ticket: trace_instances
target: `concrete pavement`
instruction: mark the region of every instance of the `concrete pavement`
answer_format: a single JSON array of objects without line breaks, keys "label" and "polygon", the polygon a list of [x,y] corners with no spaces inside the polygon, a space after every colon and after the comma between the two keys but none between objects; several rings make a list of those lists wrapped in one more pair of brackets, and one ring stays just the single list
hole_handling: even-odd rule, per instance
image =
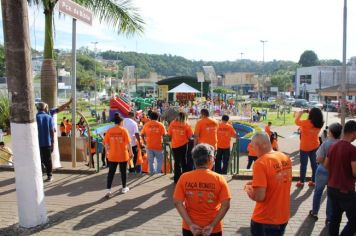
[{"label": "concrete pavement", "polygon": [[[172,197],[174,186],[170,175],[158,175],[154,176],[144,175],[130,175],[128,183],[130,190],[127,194],[121,194],[120,178],[117,174],[113,184],[114,196],[108,200],[103,199],[105,192],[107,169],[101,173],[89,175],[71,174],[55,174],[53,182],[44,184],[49,223],[43,226],[28,230],[19,229],[17,225],[18,220],[14,176],[14,172],[6,171],[0,172],[0,235],[101,235],[181,235],[181,218],[173,206]],[[311,208],[313,192],[313,188],[305,187],[301,189],[296,189],[293,184],[291,191],[291,218],[286,230],[286,235],[326,235],[325,220],[325,209],[326,201],[323,199],[318,221],[316,222],[308,217],[308,213]],[[246,180],[233,180],[230,176],[226,176],[233,196],[230,209],[224,220],[224,235],[249,235],[249,223],[254,204],[246,195],[243,189]]]}]

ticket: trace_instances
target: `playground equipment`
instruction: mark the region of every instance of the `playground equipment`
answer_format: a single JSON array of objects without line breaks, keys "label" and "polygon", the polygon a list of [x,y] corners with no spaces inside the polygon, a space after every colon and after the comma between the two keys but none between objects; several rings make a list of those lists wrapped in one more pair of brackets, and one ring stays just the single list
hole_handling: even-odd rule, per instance
[{"label": "playground equipment", "polygon": [[132,109],[133,108],[129,105],[129,101],[123,96],[118,96],[116,97],[112,97],[110,100],[110,104],[109,119],[112,120],[114,116],[115,113],[119,113],[122,117],[126,118],[128,115],[128,111],[129,113]]},{"label": "playground equipment", "polygon": [[145,98],[137,97],[133,99],[132,98],[132,103],[133,101],[138,109],[139,110],[143,110],[147,108],[147,107],[151,107],[156,102],[155,98]]}]

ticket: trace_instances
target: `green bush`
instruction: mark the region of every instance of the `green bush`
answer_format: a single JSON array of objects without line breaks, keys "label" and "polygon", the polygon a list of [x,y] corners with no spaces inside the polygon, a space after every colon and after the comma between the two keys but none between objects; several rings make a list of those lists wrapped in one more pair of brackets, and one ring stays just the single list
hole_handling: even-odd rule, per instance
[{"label": "green bush", "polygon": [[7,96],[3,94],[0,94],[0,128],[4,131],[6,132],[9,131],[10,127],[10,102]]}]

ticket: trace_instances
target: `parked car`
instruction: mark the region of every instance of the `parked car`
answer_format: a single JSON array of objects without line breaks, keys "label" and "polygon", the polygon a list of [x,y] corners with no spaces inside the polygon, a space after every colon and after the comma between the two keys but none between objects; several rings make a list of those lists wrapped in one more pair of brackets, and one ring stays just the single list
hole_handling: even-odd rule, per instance
[{"label": "parked car", "polygon": [[299,107],[304,108],[308,107],[308,103],[307,100],[303,99],[296,99],[293,105],[295,107]]},{"label": "parked car", "polygon": [[338,111],[338,107],[333,103],[326,103],[328,104],[324,104],[322,109],[328,112],[336,112]]},{"label": "parked car", "polygon": [[323,108],[323,104],[318,102],[319,101],[311,101],[308,103],[308,107],[311,108],[317,108],[322,109]]},{"label": "parked car", "polygon": [[276,98],[274,97],[270,97],[266,100],[269,102],[276,102]]},{"label": "parked car", "polygon": [[284,101],[286,105],[293,105],[295,101],[295,99],[293,98],[286,98]]}]

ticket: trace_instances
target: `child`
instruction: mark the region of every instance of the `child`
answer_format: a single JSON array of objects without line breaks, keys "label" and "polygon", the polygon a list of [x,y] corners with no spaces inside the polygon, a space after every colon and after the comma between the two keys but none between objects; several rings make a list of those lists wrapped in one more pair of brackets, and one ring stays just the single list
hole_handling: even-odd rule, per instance
[{"label": "child", "polygon": [[86,165],[90,167],[90,168],[93,167],[94,169],[94,156],[96,152],[96,143],[94,139],[92,138],[94,137],[90,137],[90,140],[88,144],[88,148],[90,153],[89,157],[89,161]]},{"label": "child", "polygon": [[252,165],[253,162],[257,160],[257,155],[254,150],[252,145],[251,142],[248,145],[247,149],[248,151],[248,160],[247,169],[250,169]]},{"label": "child", "polygon": [[272,147],[272,148],[274,151],[278,151],[278,136],[277,132],[272,132],[271,137],[270,135],[270,140]]}]

